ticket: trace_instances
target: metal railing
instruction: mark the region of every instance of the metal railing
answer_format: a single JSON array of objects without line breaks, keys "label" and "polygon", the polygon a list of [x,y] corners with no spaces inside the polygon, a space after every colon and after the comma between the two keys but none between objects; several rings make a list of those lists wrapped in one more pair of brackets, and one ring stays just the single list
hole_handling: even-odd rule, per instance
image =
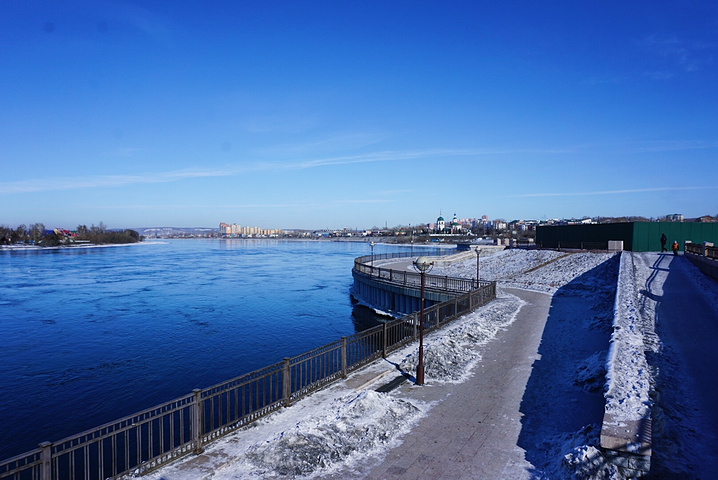
[{"label": "metal railing", "polygon": [[[53,443],[43,442],[37,449],[0,462],[0,479],[27,480],[98,480],[146,473],[188,454],[201,452],[205,444],[242,427],[325,386],[346,376],[351,372],[413,341],[418,339],[419,314],[415,313],[355,334],[297,356],[205,389],[196,389],[192,393],[121,419]],[[495,298],[496,282],[483,282],[480,287],[425,309],[423,321],[425,331],[429,332]]]},{"label": "metal railing", "polygon": [[[413,272],[404,270],[396,270],[374,265],[377,260],[397,259],[411,257],[406,253],[384,254],[372,257],[371,255],[356,258],[354,264],[354,270],[360,273],[395,284],[406,286],[420,286],[421,282],[421,274],[417,272]],[[425,274],[425,289],[459,294],[468,292],[491,282],[472,279]],[[422,253],[421,256],[430,256]]]}]

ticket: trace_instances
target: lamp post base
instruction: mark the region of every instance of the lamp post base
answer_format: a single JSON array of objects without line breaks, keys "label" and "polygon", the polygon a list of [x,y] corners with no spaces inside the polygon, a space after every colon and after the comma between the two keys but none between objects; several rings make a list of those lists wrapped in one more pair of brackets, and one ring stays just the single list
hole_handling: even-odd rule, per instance
[{"label": "lamp post base", "polygon": [[417,366],[416,379],[415,385],[416,385],[420,386],[424,384],[424,366],[425,365],[421,364]]}]

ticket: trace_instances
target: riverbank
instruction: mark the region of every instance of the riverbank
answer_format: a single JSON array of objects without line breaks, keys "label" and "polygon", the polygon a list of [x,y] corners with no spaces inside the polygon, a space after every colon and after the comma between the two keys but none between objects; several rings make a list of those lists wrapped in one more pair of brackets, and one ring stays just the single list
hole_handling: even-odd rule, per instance
[{"label": "riverbank", "polygon": [[[0,415],[4,420],[0,433],[0,460],[33,449],[42,441],[55,441],[191,392],[267,366],[374,325],[369,317],[355,318],[350,293],[354,258],[370,251],[366,245],[328,242],[225,241],[195,239],[146,241],[132,244],[85,247],[0,250],[0,307],[4,315],[0,329],[0,347],[6,356],[0,367],[0,385],[8,393],[0,398]],[[396,252],[396,247],[376,246],[376,252]]]}]

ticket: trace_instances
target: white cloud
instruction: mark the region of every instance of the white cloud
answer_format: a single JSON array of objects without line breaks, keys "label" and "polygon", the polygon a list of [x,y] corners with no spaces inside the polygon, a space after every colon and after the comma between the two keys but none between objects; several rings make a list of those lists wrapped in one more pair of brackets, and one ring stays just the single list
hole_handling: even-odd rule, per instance
[{"label": "white cloud", "polygon": [[718,189],[718,186],[692,186],[688,187],[661,187],[634,189],[612,190],[580,192],[558,192],[536,193],[528,193],[509,196],[513,198],[554,197],[572,197],[583,196],[606,195],[634,194],[639,193],[646,193],[672,191],[688,191],[703,190]]},{"label": "white cloud", "polygon": [[230,170],[181,170],[143,175],[103,175],[76,177],[66,177],[43,179],[36,179],[7,182],[0,182],[0,194],[18,194],[90,188],[117,187],[136,184],[167,183],[192,178],[215,177],[233,175]]}]

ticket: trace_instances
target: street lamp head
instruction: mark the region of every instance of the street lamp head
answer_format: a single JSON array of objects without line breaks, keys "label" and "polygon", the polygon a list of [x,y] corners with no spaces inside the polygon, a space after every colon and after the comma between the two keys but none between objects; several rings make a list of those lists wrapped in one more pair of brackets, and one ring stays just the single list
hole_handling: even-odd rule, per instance
[{"label": "street lamp head", "polygon": [[413,263],[415,269],[422,273],[429,271],[433,267],[434,263],[429,261],[428,257],[421,256],[416,259]]}]

